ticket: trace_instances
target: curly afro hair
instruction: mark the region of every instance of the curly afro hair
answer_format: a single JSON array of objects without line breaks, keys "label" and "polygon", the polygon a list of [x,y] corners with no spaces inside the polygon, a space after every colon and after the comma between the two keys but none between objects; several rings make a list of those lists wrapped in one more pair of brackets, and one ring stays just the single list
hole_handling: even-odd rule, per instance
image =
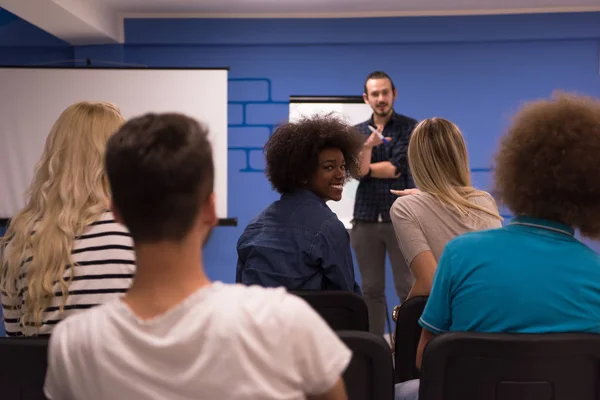
[{"label": "curly afro hair", "polygon": [[580,230],[582,235],[594,238],[600,236],[600,180],[597,175],[600,170],[600,102],[595,99],[559,93],[550,100],[535,101],[525,105],[514,117],[512,125],[502,140],[496,158],[495,180],[500,200],[516,214],[546,219],[564,223]]},{"label": "curly afro hair", "polygon": [[296,122],[283,124],[277,128],[266,144],[264,150],[266,158],[266,175],[271,183],[272,187],[280,193],[287,193],[306,186],[307,181],[311,179],[318,167],[318,158],[321,151],[328,148],[336,148],[341,151],[345,159],[347,177],[353,177],[358,178],[360,174],[360,164],[359,155],[364,143],[365,139],[357,130],[332,114],[322,115],[323,116],[305,117]]}]

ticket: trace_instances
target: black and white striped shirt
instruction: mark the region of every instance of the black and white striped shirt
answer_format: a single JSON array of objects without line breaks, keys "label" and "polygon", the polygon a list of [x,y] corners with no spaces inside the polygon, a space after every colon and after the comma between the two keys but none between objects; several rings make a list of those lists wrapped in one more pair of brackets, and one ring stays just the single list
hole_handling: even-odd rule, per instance
[{"label": "black and white striped shirt", "polygon": [[[74,277],[69,286],[67,301],[63,312],[58,311],[63,297],[58,284],[55,285],[55,296],[50,307],[46,309],[43,315],[43,322],[37,334],[42,335],[49,335],[56,324],[68,316],[97,305],[105,303],[121,296],[130,287],[135,270],[135,259],[132,239],[126,228],[114,220],[112,212],[106,212],[98,220],[87,227],[83,234],[76,238],[71,255],[74,263]],[[21,283],[22,290],[18,298],[11,299],[7,297],[2,297],[2,308],[7,336],[23,336],[24,329],[19,322],[24,310],[24,296],[27,290],[26,273],[31,263],[25,263],[22,268]],[[65,280],[70,276],[71,272],[69,268],[65,273]],[[27,331],[32,332],[35,328],[31,328]]]}]

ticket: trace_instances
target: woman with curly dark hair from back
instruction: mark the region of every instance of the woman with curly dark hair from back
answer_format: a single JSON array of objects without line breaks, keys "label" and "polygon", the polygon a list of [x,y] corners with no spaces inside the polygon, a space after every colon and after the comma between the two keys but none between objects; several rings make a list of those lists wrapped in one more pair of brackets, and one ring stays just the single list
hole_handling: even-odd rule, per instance
[{"label": "woman with curly dark hair from back", "polygon": [[332,115],[326,115],[302,119],[297,122],[284,124],[275,131],[265,146],[266,164],[266,174],[274,189],[281,194],[281,198],[270,205],[251,221],[240,238],[237,245],[238,257],[236,281],[246,284],[255,284],[268,287],[284,286],[289,290],[343,290],[361,293],[356,283],[348,233],[343,224],[325,203],[330,200],[337,201],[341,199],[344,184],[349,177],[358,177],[360,173],[360,153],[363,147],[363,138],[354,128]]},{"label": "woman with curly dark hair from back", "polygon": [[[597,176],[600,166],[600,101],[561,93],[550,100],[537,101],[526,105],[518,112],[507,134],[502,140],[496,157],[495,180],[500,199],[516,215],[506,227],[461,235],[447,244],[439,262],[430,296],[420,321],[423,330],[417,354],[417,364],[419,368],[424,347],[434,335],[449,331],[511,333],[554,333],[567,332],[600,333],[600,255],[575,238],[575,229],[592,238],[600,237],[600,181]],[[397,399],[417,399],[418,386],[411,381],[397,387]]]}]

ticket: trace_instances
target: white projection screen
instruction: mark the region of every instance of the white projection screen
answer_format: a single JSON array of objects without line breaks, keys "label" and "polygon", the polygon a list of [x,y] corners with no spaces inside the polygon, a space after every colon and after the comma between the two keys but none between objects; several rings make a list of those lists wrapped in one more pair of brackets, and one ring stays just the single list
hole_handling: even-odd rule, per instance
[{"label": "white projection screen", "polygon": [[0,168],[0,218],[11,218],[24,204],[24,195],[33,177],[34,167],[40,156],[47,136],[58,115],[68,106],[79,101],[107,101],[117,104],[126,119],[149,112],[176,112],[183,113],[200,121],[209,128],[215,166],[215,186],[217,214],[222,222],[227,218],[227,69],[144,69],[50,68],[0,68]]},{"label": "white projection screen", "polygon": [[[321,115],[329,113],[333,113],[339,116],[350,124],[355,125],[370,118],[373,111],[368,104],[365,104],[361,96],[290,96],[289,119],[291,123],[303,116]],[[342,198],[339,202],[331,201],[327,203],[332,210],[344,224],[347,229],[351,229],[353,216],[355,196],[358,185],[358,181],[353,179],[345,184]]]}]

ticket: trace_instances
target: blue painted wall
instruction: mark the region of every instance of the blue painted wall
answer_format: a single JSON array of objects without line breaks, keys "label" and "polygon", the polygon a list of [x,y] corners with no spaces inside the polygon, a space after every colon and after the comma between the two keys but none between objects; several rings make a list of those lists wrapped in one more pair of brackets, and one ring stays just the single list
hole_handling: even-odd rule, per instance
[{"label": "blue painted wall", "polygon": [[[247,222],[277,196],[271,189],[262,172],[264,164],[261,148],[275,125],[286,120],[288,113],[287,101],[290,95],[360,95],[365,75],[375,69],[386,70],[394,79],[399,91],[397,111],[419,119],[434,116],[446,117],[461,126],[468,143],[475,184],[484,189],[492,189],[490,171],[498,139],[509,122],[509,117],[524,100],[548,96],[555,88],[600,96],[598,45],[600,34],[600,13],[568,14],[463,17],[291,20],[262,20],[144,19],[126,20],[126,45],[72,47],[74,58],[141,64],[153,67],[230,67],[229,110],[229,216],[239,218],[240,226],[217,228],[205,252],[206,270],[212,278],[230,282],[234,280],[236,259],[235,244]],[[390,308],[396,301],[389,278],[388,293]],[[29,52],[23,62],[36,62]],[[47,60],[48,52],[41,52],[38,59]]]},{"label": "blue painted wall", "polygon": [[[523,101],[549,95],[555,89],[571,90],[598,96],[600,92],[598,41],[600,37],[600,14],[585,14],[467,17],[445,18],[401,18],[311,20],[130,20],[126,22],[126,45],[122,47],[122,61],[152,66],[205,67],[229,66],[232,80],[230,87],[229,178],[229,215],[239,217],[240,228],[219,228],[206,252],[206,267],[212,278],[233,281],[236,258],[235,243],[247,221],[277,197],[260,171],[264,166],[261,150],[271,126],[287,119],[288,108],[285,103],[290,95],[360,95],[365,76],[372,70],[383,69],[392,75],[399,90],[396,110],[419,119],[436,115],[453,120],[462,128],[469,146],[471,165],[476,186],[492,190],[490,169],[498,139],[509,122],[509,116]],[[102,48],[75,49],[76,54],[102,56]],[[396,302],[390,279],[387,292],[390,306]],[[263,78],[269,81],[239,80],[243,78]],[[285,104],[259,103],[269,100]]]}]

